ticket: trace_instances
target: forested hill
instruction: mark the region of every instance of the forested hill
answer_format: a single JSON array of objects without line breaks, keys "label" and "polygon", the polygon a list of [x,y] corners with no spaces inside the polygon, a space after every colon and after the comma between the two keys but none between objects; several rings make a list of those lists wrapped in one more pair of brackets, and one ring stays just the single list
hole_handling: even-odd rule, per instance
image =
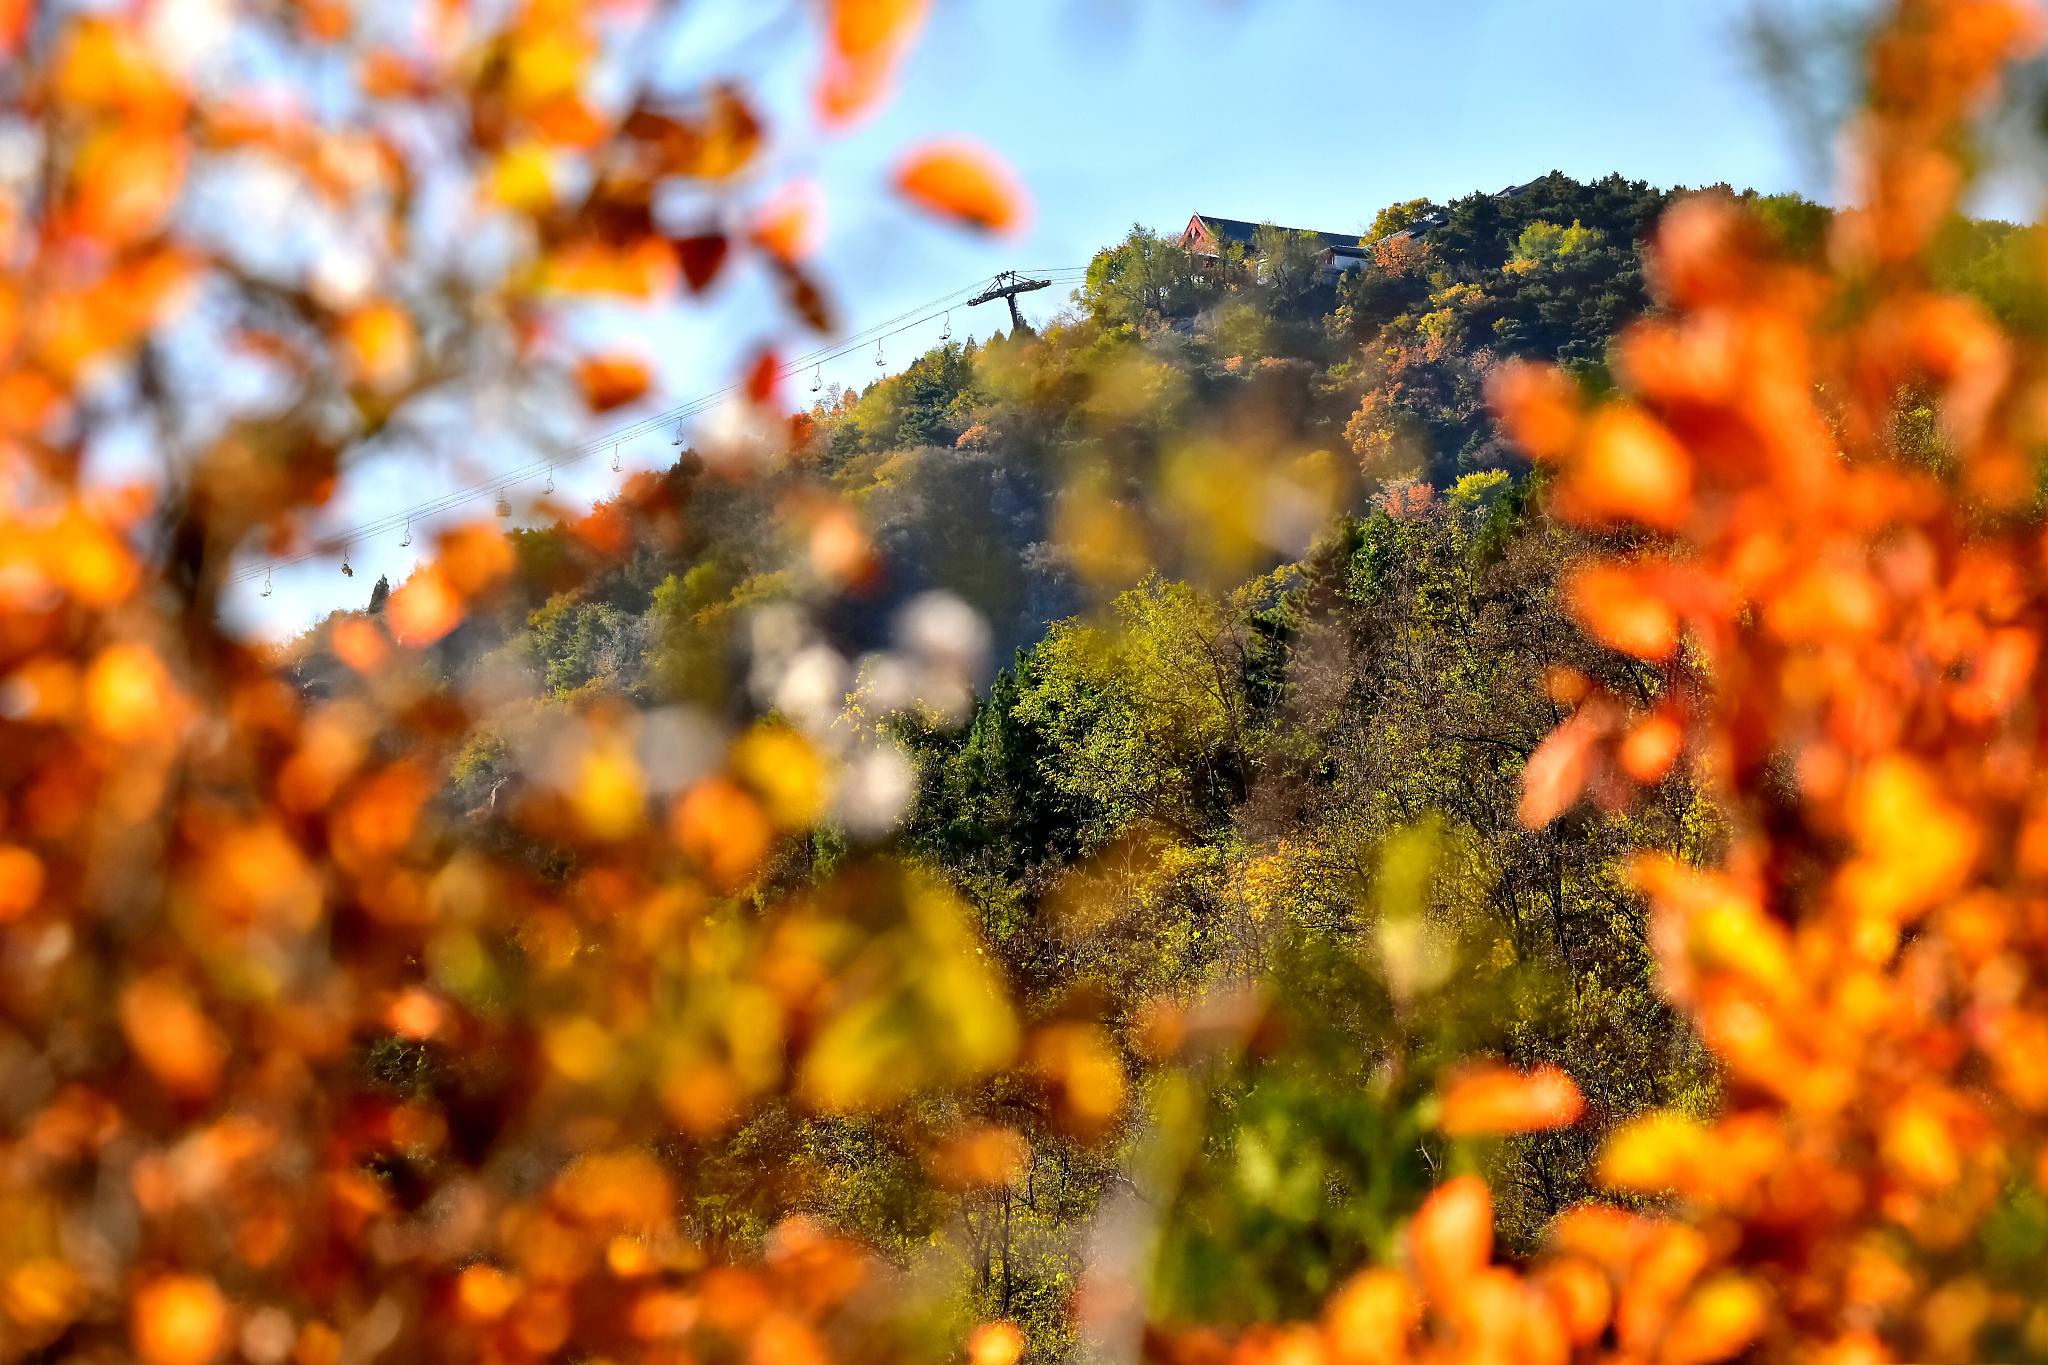
[{"label": "forested hill", "polygon": [[[1512,199],[1477,194],[1450,206],[1445,224],[1422,242],[1389,247],[1375,269],[1328,288],[1300,248],[1276,235],[1264,257],[1209,279],[1161,237],[1141,229],[1099,255],[1073,305],[1026,348],[1004,338],[944,346],[858,393],[835,388],[811,411],[816,429],[803,456],[861,499],[880,558],[880,572],[843,627],[868,631],[926,584],[943,583],[984,611],[1004,647],[1023,644],[1079,604],[1066,557],[1051,548],[1054,485],[1093,461],[1107,482],[1155,451],[1160,435],[1189,432],[1249,406],[1284,407],[1286,422],[1338,464],[1377,479],[1413,472],[1437,481],[1508,459],[1490,446],[1475,379],[1488,357],[1511,352],[1597,357],[1615,326],[1644,301],[1636,244],[1668,194],[1614,178],[1589,187],[1551,175]],[[759,515],[773,498],[725,484],[692,453],[666,474],[673,504],[693,509],[666,554],[595,583],[559,569],[576,551],[562,527],[520,535],[530,599],[501,621],[470,626],[449,652],[470,659],[527,630],[551,687],[579,686],[600,675],[629,691],[698,671],[698,660],[722,658],[732,609],[781,591],[790,548]],[[1158,402],[1108,439],[1100,431],[1106,378],[1135,381],[1137,364],[1157,366]],[[1374,232],[1394,233],[1430,206],[1420,201],[1383,210]],[[576,582],[575,599],[548,603],[555,582]],[[1142,395],[1123,393],[1120,402],[1136,412]]]},{"label": "forested hill", "polygon": [[[1336,514],[1357,514],[1413,480],[1446,491],[1468,473],[1523,468],[1498,437],[1482,399],[1485,374],[1505,358],[1561,359],[1592,389],[1603,388],[1609,341],[1651,302],[1641,257],[1645,235],[1677,193],[1614,176],[1586,185],[1554,173],[1502,194],[1474,194],[1443,207],[1420,199],[1381,209],[1369,232],[1373,264],[1331,283],[1316,264],[1313,239],[1270,230],[1219,271],[1143,227],[1098,254],[1073,301],[1041,335],[944,345],[858,393],[833,387],[813,408],[795,463],[807,478],[822,472],[858,502],[873,554],[859,565],[860,588],[834,605],[828,633],[853,650],[881,643],[901,603],[936,585],[962,596],[984,616],[1004,657],[1086,603],[1079,580],[1145,569],[1222,585],[1300,554]],[[805,589],[787,518],[773,517],[775,477],[731,481],[693,451],[662,476],[670,522],[638,528],[648,550],[624,571],[577,573],[575,537],[564,527],[517,533],[525,595],[497,618],[470,623],[443,652],[464,666],[502,647],[525,651],[550,692],[597,683],[634,694],[723,695],[733,624],[748,606]],[[1230,504],[1232,469],[1200,470],[1203,435],[1228,439],[1249,429],[1291,460],[1303,507],[1240,506],[1234,521],[1265,513],[1234,545],[1182,544],[1154,510],[1119,496],[1136,480],[1167,473],[1188,500]],[[2003,223],[1959,226],[1951,274],[2007,316],[2037,326],[2048,310],[2027,284],[2020,237]],[[1827,210],[1796,197],[1744,195],[1762,220],[1798,250],[1816,250]],[[1123,512],[1154,519],[1141,535],[1102,526]],[[320,630],[294,647],[318,673]],[[1057,526],[1060,489],[1101,495],[1067,500],[1068,524]]]},{"label": "forested hill", "polygon": [[[880,1048],[909,1098],[859,1118],[773,1107],[689,1133],[687,1212],[705,1246],[747,1245],[793,1209],[861,1235],[922,1276],[943,1318],[1020,1320],[1039,1359],[1061,1355],[1089,1219],[1142,1167],[1175,1173],[1157,1202],[1160,1313],[1237,1321],[1311,1312],[1345,1273],[1380,1253],[1452,1157],[1426,1111],[1446,1060],[1482,1053],[1563,1066],[1589,1100],[1588,1121],[1491,1151],[1505,1245],[1526,1247],[1543,1218],[1588,1193],[1586,1160],[1615,1121],[1653,1105],[1704,1108],[1716,1083],[1702,1052],[1650,990],[1640,902],[1618,873],[1634,850],[1707,857],[1719,836],[1713,810],[1675,777],[1624,816],[1589,805],[1536,832],[1516,820],[1523,763],[1593,680],[1656,705],[1647,674],[1587,641],[1557,602],[1572,535],[1549,520],[1483,402],[1488,372],[1508,357],[1560,359],[1588,389],[1604,389],[1615,334],[1654,303],[1643,242],[1674,193],[1614,177],[1586,185],[1553,173],[1510,194],[1392,205],[1377,216],[1371,267],[1329,281],[1310,241],[1268,230],[1242,258],[1202,263],[1142,228],[1097,255],[1070,308],[1040,333],[941,347],[860,393],[832,393],[809,413],[790,463],[734,478],[731,451],[693,452],[615,517],[634,551],[592,576],[582,533],[565,527],[517,533],[517,590],[439,644],[430,659],[476,708],[446,752],[443,818],[561,882],[575,861],[511,821],[521,792],[543,783],[553,729],[609,696],[688,728],[792,725],[839,743],[862,818],[780,845],[717,913],[744,916],[885,844],[958,893],[976,914],[974,959],[1000,975],[1034,1039],[1034,1083],[948,1084],[950,1050],[977,1045],[944,1025],[944,973],[906,986],[910,1037]],[[2012,321],[2048,318],[2014,266],[2025,243],[2004,226],[1958,225],[1949,270]],[[1127,1124],[1125,1101],[1154,1084],[1154,1061],[1208,1036],[1228,1036],[1194,1088],[1151,1095],[1178,1117],[1170,1140]],[[934,1134],[986,1122],[1016,1178],[960,1181],[934,1166]],[[1827,211],[1794,198],[1743,196],[1790,251],[1817,250]],[[327,647],[343,616],[295,646],[302,685],[338,695],[360,685]],[[1245,1028],[1182,1013],[1226,986],[1244,990]],[[748,1039],[719,1043],[730,1085],[745,1088]],[[806,499],[822,477],[848,500]]]}]

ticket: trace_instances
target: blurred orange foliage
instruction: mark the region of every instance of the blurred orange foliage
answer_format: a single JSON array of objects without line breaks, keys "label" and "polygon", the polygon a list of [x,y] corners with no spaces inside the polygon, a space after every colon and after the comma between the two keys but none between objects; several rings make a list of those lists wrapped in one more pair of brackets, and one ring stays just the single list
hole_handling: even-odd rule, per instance
[{"label": "blurred orange foliage", "polygon": [[[715,1257],[693,1239],[668,1142],[719,1133],[762,1098],[786,1095],[821,1044],[881,1085],[873,1022],[922,989],[921,962],[960,966],[918,1010],[935,1038],[968,1038],[976,1076],[1014,1048],[1014,1025],[975,964],[951,900],[894,891],[887,974],[843,932],[856,896],[826,914],[794,903],[738,941],[704,912],[824,813],[817,759],[801,740],[757,732],[731,755],[730,774],[657,790],[635,745],[637,717],[572,715],[541,764],[547,781],[502,803],[508,826],[577,850],[577,876],[553,888],[466,838],[439,790],[472,701],[430,684],[421,661],[496,597],[522,565],[499,526],[456,525],[379,610],[337,616],[321,638],[348,673],[337,696],[303,688],[222,620],[221,596],[239,555],[292,550],[358,450],[393,432],[414,404],[522,391],[579,397],[581,416],[638,401],[655,381],[644,361],[560,345],[589,294],[665,300],[702,289],[743,257],[768,267],[802,326],[827,326],[824,292],[805,272],[823,209],[806,185],[761,208],[750,180],[770,137],[747,92],[725,82],[683,86],[640,58],[674,28],[677,4],[288,2],[283,4],[63,6],[0,2],[0,124],[33,153],[39,190],[0,210],[0,997],[0,1211],[0,1358],[295,1361],[753,1358],[796,1361],[889,1354],[885,1336],[846,1329],[841,1309],[876,1271],[867,1253],[799,1219],[775,1226],[759,1254]],[[838,119],[879,101],[923,20],[921,3],[834,3],[817,14],[827,53],[818,102]],[[122,424],[167,434],[162,485],[115,489],[87,480],[87,453]],[[259,410],[180,383],[164,359],[179,350],[258,371],[280,401]],[[675,518],[655,480],[576,526],[593,556],[628,554],[633,519]],[[983,1133],[957,1149],[961,1181],[1001,1181],[1019,1158],[1014,1141]],[[820,504],[822,557],[847,573],[866,543]],[[702,212],[676,226],[654,205],[680,186]],[[465,1100],[425,1080],[471,1068]],[[508,961],[528,987],[493,1004]],[[823,1090],[855,1106],[868,1092],[845,1079]],[[855,962],[866,974],[855,991],[831,986]]]},{"label": "blurred orange foliage", "polygon": [[1019,231],[1023,221],[1024,195],[1006,168],[985,149],[964,142],[937,143],[914,151],[896,173],[899,189],[911,201],[977,229],[997,233]]},{"label": "blurred orange foliage", "polygon": [[[1717,791],[1737,833],[1720,868],[1641,863],[1664,990],[1687,1012],[1726,1070],[1726,1098],[1711,1120],[1654,1111],[1621,1126],[1598,1159],[1601,1183],[1650,1206],[1576,1208],[1554,1221],[1545,1254],[1522,1269],[1490,1264],[1488,1192],[1469,1176],[1439,1187],[1413,1222],[1405,1266],[1368,1272],[1334,1297],[1318,1335],[1250,1334],[1232,1360],[1808,1360],[1974,1360],[1993,1331],[2048,1349],[2048,1322],[2037,1302],[1993,1290],[1964,1253],[2012,1184],[2042,1180],[2048,1094],[2038,1053],[2048,1034],[2044,924],[2048,684],[2036,666],[2048,615],[2048,567],[2034,493],[2048,368],[1973,302],[1935,290],[1927,262],[1967,180],[1958,149],[1997,95],[2007,66],[2040,51],[2042,17],[2014,0],[1898,0],[1870,47],[1870,95],[1848,150],[1859,205],[1838,215],[1823,264],[1791,260],[1737,203],[1707,194],[1679,205],[1660,227],[1653,261],[1669,311],[1638,324],[1619,348],[1620,395],[1589,405],[1562,372],[1517,364],[1495,374],[1494,401],[1513,437],[1551,472],[1551,508],[1612,545],[1571,576],[1570,608],[1601,641],[1660,667],[1659,702],[1578,687],[1564,700],[1571,713],[1527,766],[1523,820],[1543,825],[1585,796],[1612,804],[1685,761]],[[1443,1126],[1505,1130],[1544,1111],[1532,1082],[1489,1069],[1461,1074],[1443,1095]],[[1950,462],[1901,445],[1893,418],[1902,391],[1933,394]],[[1203,1359],[1214,1339],[1194,1337],[1168,1354]]]},{"label": "blurred orange foliage", "polygon": [[[237,552],[287,536],[334,488],[346,452],[436,385],[554,379],[597,411],[636,400],[652,380],[639,362],[553,354],[564,297],[704,289],[735,252],[754,252],[814,326],[825,306],[798,261],[812,234],[772,209],[750,235],[663,227],[652,206],[670,181],[726,193],[767,136],[741,91],[639,89],[606,62],[670,7],[440,3],[403,16],[327,1],[232,11],[285,68],[328,71],[332,106],[203,78],[150,11],[0,4],[8,116],[37,130],[51,193],[0,215],[0,735],[0,965],[7,1123],[0,1133],[0,1353],[198,1365],[237,1348],[252,1361],[897,1358],[844,1310],[885,1268],[801,1217],[778,1224],[760,1256],[734,1265],[693,1240],[662,1143],[719,1132],[763,1098],[841,1114],[1012,1066],[1072,1132],[1101,1132],[1130,1100],[1123,1057],[1096,1023],[1012,1017],[951,895],[865,864],[762,912],[750,937],[708,912],[821,812],[814,758],[761,731],[676,791],[652,785],[619,717],[574,715],[515,825],[583,855],[574,877],[548,886],[452,836],[431,773],[460,727],[461,699],[428,694],[407,669],[514,572],[514,549],[488,527],[448,534],[436,564],[332,640],[363,688],[339,699],[298,690],[219,622],[219,590]],[[1689,764],[1716,789],[1737,837],[1721,867],[1639,864],[1664,986],[1721,1060],[1727,1100],[1710,1121],[1657,1112],[1622,1126],[1598,1160],[1616,1204],[1566,1211],[1532,1264],[1497,1262],[1486,1185],[1453,1178],[1414,1217],[1400,1257],[1341,1286],[1318,1323],[1153,1340],[1174,1360],[1484,1361],[1966,1358],[1990,1325],[2048,1347],[2048,1313],[1986,1286],[1960,1255],[2007,1187],[2048,1170],[2048,797],[2040,658],[2048,575],[2034,494],[2048,371],[1977,306],[1934,289],[1925,261],[1966,183],[1962,136],[2041,37],[2036,15],[2010,0],[1900,0],[1871,50],[1869,102],[1850,143],[1859,207],[1838,216],[1824,265],[1786,258],[1734,204],[1703,196],[1670,214],[1655,255],[1668,310],[1634,329],[1619,354],[1622,397],[1591,404],[1563,374],[1510,367],[1495,378],[1504,423],[1552,473],[1553,507],[1610,545],[1566,589],[1586,629],[1659,673],[1655,703],[1557,679],[1569,716],[1528,766],[1522,818],[1536,825]],[[205,302],[233,313],[232,336],[299,386],[281,413],[239,414],[158,494],[130,500],[81,487],[96,421],[84,390],[160,393],[157,348]],[[197,175],[256,159],[294,205],[376,223],[366,245],[271,275],[187,205]],[[919,0],[832,0],[817,102],[835,120],[873,106],[926,16]],[[1477,1065],[1446,1085],[1441,1126],[1462,1134],[1534,1131],[1571,1123],[1584,1102],[1564,1076]],[[1018,222],[1022,198],[986,155],[941,145],[906,162],[898,188],[924,207],[987,230]],[[427,181],[478,230],[511,222],[534,255],[482,285],[433,256],[409,214]],[[857,582],[873,558],[854,515],[824,498],[790,502],[821,580]],[[971,1128],[933,1157],[958,1186],[1001,1185],[1021,1161],[1014,1133]],[[1936,467],[1899,448],[1893,418],[1903,389],[1935,393],[1951,458]],[[455,1099],[407,1082],[459,1055],[490,1064]],[[974,1361],[1011,1365],[1025,1343],[1002,1321],[964,1343]],[[457,129],[431,159],[402,130]],[[1075,493],[1062,516],[1089,527],[1108,515]],[[594,518],[585,540],[623,553],[615,526]]]}]

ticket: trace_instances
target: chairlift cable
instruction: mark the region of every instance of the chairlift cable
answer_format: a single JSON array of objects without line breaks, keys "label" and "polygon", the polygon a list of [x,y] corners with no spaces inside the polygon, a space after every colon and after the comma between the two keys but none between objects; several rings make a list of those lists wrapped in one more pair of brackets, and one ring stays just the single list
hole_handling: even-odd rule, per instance
[{"label": "chairlift cable", "polygon": [[[351,542],[405,526],[409,542],[410,523],[427,519],[479,498],[496,494],[503,504],[505,488],[557,467],[575,464],[597,452],[612,450],[614,472],[621,472],[617,449],[625,442],[707,410],[746,387],[736,382],[572,447],[563,455],[540,458],[415,505],[323,538],[292,554],[261,561],[227,576],[228,583],[241,583],[268,576],[273,568],[294,566],[345,549]],[[960,297],[978,292],[985,286],[979,281],[781,364],[775,377],[783,380],[808,368],[821,378],[823,364],[840,359],[874,342],[879,355],[883,341],[947,316]],[[1067,267],[1059,270],[1031,272],[1043,276],[1084,276],[1086,267]],[[510,516],[509,506],[498,515]]]}]

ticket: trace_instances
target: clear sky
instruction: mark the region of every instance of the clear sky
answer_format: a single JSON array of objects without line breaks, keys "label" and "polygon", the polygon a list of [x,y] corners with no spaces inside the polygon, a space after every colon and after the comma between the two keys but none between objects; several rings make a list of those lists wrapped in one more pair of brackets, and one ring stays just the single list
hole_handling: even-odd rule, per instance
[{"label": "clear sky", "polygon": [[[732,43],[731,15],[759,15],[755,0],[701,0],[705,69],[733,68],[763,95],[785,144],[769,176],[815,174],[827,193],[829,228],[818,264],[850,333],[1009,267],[1081,266],[1135,222],[1174,232],[1196,211],[1338,232],[1358,231],[1388,202],[1496,190],[1555,169],[1586,179],[1614,171],[1662,185],[1719,183],[1829,197],[1823,160],[1767,92],[1744,28],[1760,2],[1776,14],[1817,9],[1818,0],[938,0],[932,22],[887,109],[846,136],[822,140],[806,127],[814,53],[774,40]],[[736,275],[703,306],[609,319],[658,359],[667,405],[729,384],[739,357],[764,340],[800,354],[818,341],[787,330],[762,279]],[[987,240],[922,221],[888,193],[889,169],[905,147],[939,132],[970,135],[1003,153],[1030,191],[1034,220],[1019,238]],[[323,562],[280,573],[272,599],[239,589],[229,609],[252,630],[273,635],[300,630],[328,609],[362,602],[380,572],[400,581],[424,542],[400,550],[395,534],[353,549],[354,579]],[[360,470],[332,511],[331,527],[359,524],[462,485],[464,471],[401,463]],[[606,459],[563,471],[558,495],[573,502],[605,495],[616,484]],[[824,370],[826,381],[862,385],[878,376],[871,347]],[[1006,321],[998,305],[953,315],[956,334],[984,335]],[[884,347],[890,369],[937,341],[937,323]],[[622,452],[628,469],[665,463],[669,442],[647,437]],[[1029,295],[1027,313],[1043,317],[1066,302],[1061,290]],[[523,462],[481,452],[467,474]]]}]

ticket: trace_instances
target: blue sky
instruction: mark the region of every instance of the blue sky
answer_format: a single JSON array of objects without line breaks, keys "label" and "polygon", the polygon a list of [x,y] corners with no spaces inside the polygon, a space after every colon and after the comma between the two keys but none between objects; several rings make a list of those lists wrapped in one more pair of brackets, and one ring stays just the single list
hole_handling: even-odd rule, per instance
[{"label": "blue sky", "polygon": [[[782,144],[767,177],[815,174],[829,198],[828,233],[818,265],[850,333],[1011,266],[1079,266],[1135,222],[1174,232],[1195,211],[1333,231],[1356,231],[1388,202],[1498,189],[1555,169],[1586,179],[1614,171],[1663,185],[1717,183],[1828,196],[1820,149],[1803,145],[1759,78],[1743,29],[1759,0],[934,0],[934,18],[887,109],[849,134],[826,139],[807,126],[813,51],[768,38],[731,47],[731,15],[758,15],[750,0],[730,0],[689,33],[712,72],[731,65],[763,97]],[[818,342],[787,329],[763,279],[736,273],[703,306],[609,317],[603,325],[638,339],[658,360],[667,404],[727,385],[740,358],[762,341],[799,354]],[[967,134],[1002,152],[1031,192],[1034,221],[1020,238],[988,240],[922,220],[888,193],[889,171],[904,148],[936,133]],[[359,604],[380,572],[399,582],[421,548],[399,549],[394,535],[353,550],[354,579],[323,562],[279,573],[276,596],[231,603],[236,619],[268,636],[298,631],[331,607]],[[461,471],[405,462],[361,469],[332,510],[331,527],[362,523],[466,483]],[[596,458],[560,475],[560,495],[573,502],[607,494],[616,477]],[[826,381],[864,385],[879,374],[870,348],[824,369]],[[937,340],[937,323],[885,347],[890,369]],[[954,315],[955,333],[985,335],[1004,320],[999,306]],[[623,452],[628,468],[664,464],[669,442],[649,437]],[[1027,312],[1043,317],[1065,302],[1060,290],[1031,295]],[[495,464],[482,452],[467,472],[522,463],[511,451]],[[1822,0],[1774,0],[1771,11],[1812,10]]]}]

